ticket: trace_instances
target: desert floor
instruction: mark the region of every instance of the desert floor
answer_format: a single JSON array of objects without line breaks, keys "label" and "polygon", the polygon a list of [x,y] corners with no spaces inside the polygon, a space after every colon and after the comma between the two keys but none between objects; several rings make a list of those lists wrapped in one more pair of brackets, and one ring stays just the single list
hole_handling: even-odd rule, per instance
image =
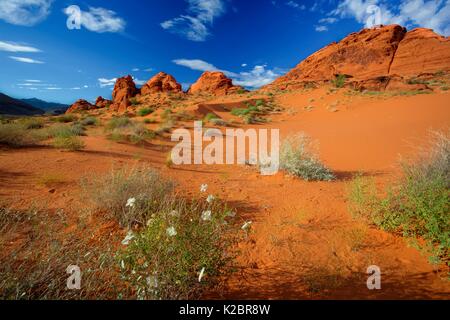
[{"label": "desert floor", "polygon": [[[68,226],[77,224],[78,209],[83,206],[79,196],[79,181],[82,176],[109,171],[113,167],[143,163],[161,170],[163,174],[176,180],[180,191],[188,195],[198,195],[200,184],[207,183],[211,192],[236,209],[240,219],[253,222],[251,235],[240,243],[239,270],[228,279],[224,279],[224,290],[207,294],[204,298],[263,299],[303,299],[324,298],[328,299],[439,298],[444,299],[450,296],[450,284],[445,266],[430,264],[426,255],[411,246],[402,237],[385,232],[352,218],[348,210],[347,194],[350,181],[357,174],[373,177],[378,186],[383,186],[399,174],[398,160],[402,157],[414,156],[420,146],[426,144],[429,130],[444,130],[450,126],[450,93],[445,92],[412,96],[350,96],[340,91],[327,94],[325,89],[277,94],[274,101],[286,110],[270,117],[272,121],[263,125],[246,125],[242,127],[279,128],[282,136],[302,131],[319,141],[321,159],[336,173],[338,180],[331,182],[308,182],[293,178],[281,172],[273,176],[261,176],[254,167],[235,165],[187,165],[166,167],[166,158],[170,148],[170,142],[157,139],[141,146],[107,140],[101,129],[91,129],[87,137],[83,137],[87,147],[81,152],[64,152],[48,147],[13,149],[0,148],[0,200],[25,208],[35,202],[54,209],[63,208],[72,216]],[[368,290],[366,286],[366,268],[371,265],[380,266],[382,273],[382,290]],[[219,104],[226,105],[238,97],[212,99],[204,106],[225,118],[228,114],[214,108]],[[57,173],[65,182],[49,187],[38,183],[41,176]],[[113,223],[93,221],[102,232],[127,233]],[[313,107],[308,111],[303,108],[308,105]]]}]

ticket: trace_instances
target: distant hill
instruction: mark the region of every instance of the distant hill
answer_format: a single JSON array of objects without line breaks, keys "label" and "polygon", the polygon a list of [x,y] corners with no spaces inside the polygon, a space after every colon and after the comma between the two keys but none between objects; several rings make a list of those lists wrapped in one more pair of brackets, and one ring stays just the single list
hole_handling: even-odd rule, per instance
[{"label": "distant hill", "polygon": [[62,104],[60,103],[56,103],[44,101],[36,98],[33,98],[29,99],[22,99],[20,100],[36,108],[43,110],[47,112],[55,112],[64,113],[69,107],[69,105]]},{"label": "distant hill", "polygon": [[21,100],[15,99],[4,94],[0,93],[0,114],[9,115],[35,115],[44,114],[45,111]]}]

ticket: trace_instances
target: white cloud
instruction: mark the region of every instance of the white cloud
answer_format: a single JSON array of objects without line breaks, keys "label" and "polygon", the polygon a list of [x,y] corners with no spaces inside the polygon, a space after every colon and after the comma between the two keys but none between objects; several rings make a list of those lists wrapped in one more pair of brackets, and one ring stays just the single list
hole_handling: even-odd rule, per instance
[{"label": "white cloud", "polygon": [[81,88],[79,87],[72,87],[74,88],[70,88],[70,90],[81,90]]},{"label": "white cloud", "polygon": [[330,17],[326,17],[328,18],[323,18],[319,20],[319,24],[320,23],[332,24],[338,21],[338,19],[336,18]]},{"label": "white cloud", "polygon": [[114,86],[116,81],[117,81],[117,78],[108,79],[104,78],[99,78],[98,81],[101,88],[107,87],[110,86]]},{"label": "white cloud", "polygon": [[257,88],[272,82],[274,80],[281,75],[280,70],[268,70],[266,65],[256,65],[251,71],[247,72],[243,72],[237,73],[225,70],[222,70],[216,67],[212,64],[202,60],[198,59],[177,59],[173,61],[175,64],[190,68],[190,69],[200,71],[218,71],[222,72],[233,80],[234,85],[240,85],[246,87],[253,88]]},{"label": "white cloud", "polygon": [[88,85],[84,85],[83,88],[88,88]]},{"label": "white cloud", "polygon": [[133,72],[137,72],[141,70],[138,68],[133,68],[132,70]]},{"label": "white cloud", "polygon": [[133,80],[136,85],[143,85],[148,81],[138,79],[138,78],[133,77]]},{"label": "white cloud", "polygon": [[19,52],[32,53],[39,52],[42,51],[38,49],[30,46],[19,44],[14,42],[10,42],[0,41],[0,51],[15,52]]},{"label": "white cloud", "polygon": [[124,29],[126,24],[124,20],[116,15],[116,12],[103,8],[99,8],[89,7],[89,11],[84,11],[80,10],[78,6],[73,5],[64,9],[64,13],[70,17],[76,12],[80,12],[80,27],[83,26],[87,29],[91,31],[100,33],[109,32],[122,32]]},{"label": "white cloud", "polygon": [[302,10],[305,10],[306,8],[306,6],[305,5],[301,5],[296,2],[291,0],[291,1],[286,2],[286,5],[291,7],[294,8]]},{"label": "white cloud", "polygon": [[247,65],[248,64],[244,63],[240,66],[242,67],[246,67]]},{"label": "white cloud", "polygon": [[219,70],[215,66],[209,63],[199,59],[176,59],[172,61],[176,64],[187,67],[193,70],[202,71],[210,71]]},{"label": "white cloud", "polygon": [[62,88],[56,87],[48,87],[44,89],[48,90],[62,90]]},{"label": "white cloud", "polygon": [[11,56],[8,58],[10,58],[16,61],[25,63],[34,64],[43,64],[44,62],[37,60],[36,60],[29,58],[21,57]]},{"label": "white cloud", "polygon": [[147,68],[142,71],[148,72],[152,72],[153,70],[153,68]]},{"label": "white cloud", "polygon": [[399,1],[397,6],[387,7],[382,0],[345,0],[338,5],[330,14],[341,18],[350,17],[369,28],[377,24],[398,24],[405,25],[410,28],[416,26],[430,28],[446,36],[450,35],[450,0],[405,0]]},{"label": "white cloud", "polygon": [[25,80],[25,82],[34,83],[40,83],[43,81],[39,80]]},{"label": "white cloud", "polygon": [[208,27],[209,28],[213,23],[214,19],[225,13],[225,7],[222,0],[188,0],[188,14],[184,15],[165,21],[160,24],[162,28],[169,31],[183,36],[192,41],[205,41],[210,34]]},{"label": "white cloud", "polygon": [[323,25],[318,25],[320,26],[315,26],[315,31],[319,32],[323,32],[328,31],[328,27]]},{"label": "white cloud", "polygon": [[0,0],[0,19],[8,23],[16,25],[27,26],[32,26],[42,21],[49,15],[51,6],[53,0]]}]

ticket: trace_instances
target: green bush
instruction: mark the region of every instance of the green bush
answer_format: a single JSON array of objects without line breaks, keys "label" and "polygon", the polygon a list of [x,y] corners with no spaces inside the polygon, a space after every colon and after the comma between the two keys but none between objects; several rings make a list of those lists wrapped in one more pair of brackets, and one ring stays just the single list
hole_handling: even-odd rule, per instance
[{"label": "green bush", "polygon": [[79,138],[75,136],[70,136],[66,137],[62,136],[58,136],[54,138],[53,142],[53,146],[58,149],[62,149],[70,151],[77,151],[81,150],[86,147],[85,146],[84,142]]},{"label": "green bush", "polygon": [[13,147],[19,147],[32,146],[37,145],[41,141],[47,139],[47,136],[43,130],[30,130],[22,124],[16,123],[5,123],[0,125],[0,144],[7,145]]},{"label": "green bush", "polygon": [[334,77],[336,78],[332,80],[333,85],[337,88],[341,88],[344,87],[346,80],[346,75],[342,74],[339,74]]},{"label": "green bush", "polygon": [[285,170],[290,174],[301,178],[308,181],[311,180],[319,180],[328,181],[336,179],[331,170],[322,164],[316,155],[313,142],[309,137],[302,133],[287,137],[282,143],[280,153],[280,168]]},{"label": "green bush", "polygon": [[139,103],[136,97],[131,98],[129,101],[131,104],[131,105],[135,106],[139,104]]},{"label": "green bush", "polygon": [[138,230],[128,234],[123,243],[124,247],[118,253],[117,258],[122,277],[128,284],[129,290],[121,293],[124,296],[142,299],[189,299],[198,298],[205,289],[217,284],[218,280],[231,271],[231,262],[235,255],[234,245],[235,233],[235,225],[230,221],[232,214],[216,199],[209,203],[204,200],[187,201],[175,194],[173,182],[164,178],[156,171],[147,167],[137,167],[115,170],[104,176],[96,176],[82,179],[82,191],[92,202],[96,211],[113,215],[124,226],[139,226]]},{"label": "green bush", "polygon": [[85,126],[93,126],[98,125],[99,122],[97,118],[93,117],[88,117],[84,119],[81,122],[82,125]]},{"label": "green bush", "polygon": [[155,111],[151,108],[147,107],[143,108],[142,108],[137,112],[138,116],[144,117],[145,116],[150,114],[154,112]]},{"label": "green bush", "polygon": [[75,136],[81,136],[85,135],[85,131],[84,127],[80,124],[75,124],[73,125],[56,125],[49,127],[47,131],[48,133],[48,137],[55,138],[57,137],[64,138]]},{"label": "green bush", "polygon": [[450,221],[449,217],[450,207],[449,195],[450,185],[450,139],[449,134],[435,133],[431,147],[415,162],[402,162],[403,176],[400,181],[388,187],[384,196],[379,196],[373,182],[369,180],[358,177],[352,183],[349,196],[351,212],[372,222],[385,230],[400,233],[411,239],[421,238],[426,241],[424,246],[417,242],[417,246],[430,252],[432,263],[440,260],[450,262]]},{"label": "green bush", "polygon": [[133,125],[133,122],[127,117],[116,117],[118,118],[113,118],[107,123],[106,128],[109,130],[113,130],[119,128],[123,128],[128,127]]},{"label": "green bush", "polygon": [[68,123],[76,121],[78,119],[75,115],[71,114],[66,114],[53,118],[52,120],[56,122],[64,123]]},{"label": "green bush", "polygon": [[39,129],[43,128],[45,123],[44,123],[43,119],[35,118],[24,118],[19,121],[19,123],[23,125],[26,129]]},{"label": "green bush", "polygon": [[213,113],[209,113],[205,116],[204,121],[209,122],[213,119],[217,119],[219,117],[215,114]]}]

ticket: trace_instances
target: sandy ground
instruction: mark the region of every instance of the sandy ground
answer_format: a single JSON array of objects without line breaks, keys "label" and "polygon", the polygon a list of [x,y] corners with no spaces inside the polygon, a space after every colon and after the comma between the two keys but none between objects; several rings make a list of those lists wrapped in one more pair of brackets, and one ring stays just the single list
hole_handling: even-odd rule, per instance
[{"label": "sandy ground", "polygon": [[[350,179],[358,173],[373,177],[380,187],[398,174],[399,155],[405,156],[414,155],[418,146],[425,144],[429,130],[447,129],[450,125],[449,92],[407,97],[374,97],[348,96],[340,92],[328,94],[324,88],[308,92],[291,92],[276,97],[275,102],[287,110],[270,118],[272,122],[254,127],[279,128],[282,136],[302,130],[319,141],[321,158],[338,176],[337,182],[305,182],[279,173],[274,176],[261,176],[253,167],[233,165],[200,165],[165,167],[165,160],[170,148],[166,142],[157,141],[141,146],[111,142],[106,139],[100,130],[94,130],[84,137],[87,147],[84,151],[73,153],[59,151],[51,148],[0,149],[0,199],[18,206],[44,202],[49,208],[65,208],[78,205],[78,182],[81,176],[105,172],[116,166],[144,163],[161,170],[164,174],[178,181],[180,191],[198,196],[200,183],[208,183],[210,191],[237,209],[238,215],[243,221],[253,220],[252,233],[239,246],[242,252],[238,261],[240,268],[230,279],[226,279],[224,291],[209,294],[207,298],[261,299],[301,299],[324,298],[348,299],[417,298],[448,298],[450,294],[450,283],[446,278],[444,267],[430,264],[425,256],[401,238],[354,220],[348,211],[347,194]],[[366,286],[366,268],[371,265],[378,265],[382,272],[382,290],[368,290]],[[61,176],[65,182],[50,188],[38,183],[49,174]],[[233,97],[208,102],[212,104],[229,104]],[[305,106],[312,106],[308,112]]]}]

